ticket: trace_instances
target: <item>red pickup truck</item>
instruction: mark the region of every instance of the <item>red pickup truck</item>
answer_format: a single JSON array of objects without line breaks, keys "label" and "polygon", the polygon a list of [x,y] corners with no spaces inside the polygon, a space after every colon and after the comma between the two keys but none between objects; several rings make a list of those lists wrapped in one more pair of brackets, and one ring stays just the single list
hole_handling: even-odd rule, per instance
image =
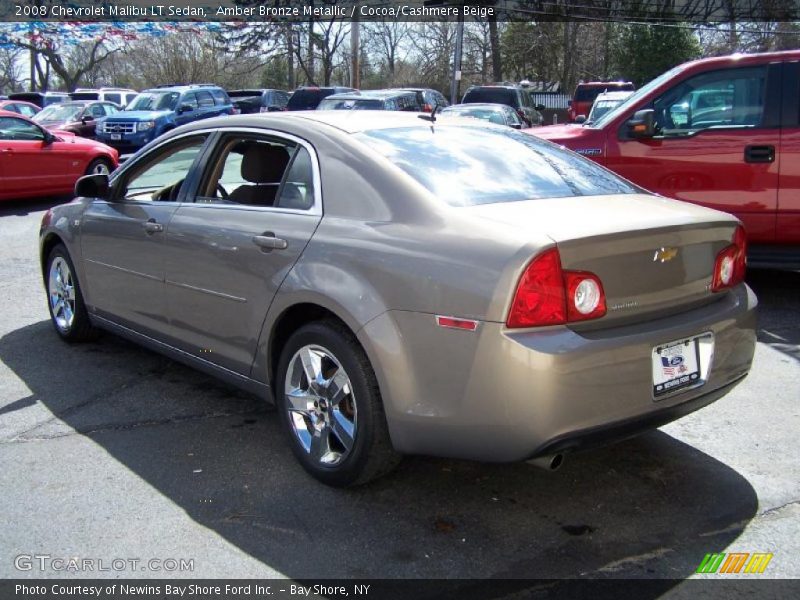
[{"label": "red pickup truck", "polygon": [[591,158],[652,192],[733,213],[744,223],[750,244],[749,265],[800,268],[800,51],[770,53],[710,58],[679,65],[650,82],[617,107],[593,123],[536,128],[528,133],[553,141]]}]

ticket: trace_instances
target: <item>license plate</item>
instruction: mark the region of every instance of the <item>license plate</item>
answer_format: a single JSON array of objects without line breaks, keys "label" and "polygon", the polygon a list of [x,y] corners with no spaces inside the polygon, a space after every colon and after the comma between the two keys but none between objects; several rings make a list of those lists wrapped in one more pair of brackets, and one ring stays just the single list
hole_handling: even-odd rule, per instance
[{"label": "license plate", "polygon": [[110,139],[115,140],[121,140],[122,137],[121,134],[117,133],[115,134],[110,134]]},{"label": "license plate", "polygon": [[652,354],[653,396],[657,397],[700,382],[701,378],[700,369],[701,365],[700,354],[700,336],[688,339],[676,341],[655,347]]}]

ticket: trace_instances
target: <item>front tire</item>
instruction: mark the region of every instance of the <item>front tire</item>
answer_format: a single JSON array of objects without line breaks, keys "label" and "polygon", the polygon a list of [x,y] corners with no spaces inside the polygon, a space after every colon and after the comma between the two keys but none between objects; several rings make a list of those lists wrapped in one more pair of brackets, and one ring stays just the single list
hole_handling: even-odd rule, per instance
[{"label": "front tire", "polygon": [[85,306],[74,266],[64,245],[58,244],[51,249],[46,264],[46,280],[48,307],[54,328],[61,338],[69,342],[77,342],[88,341],[96,338],[97,331],[91,324]]},{"label": "front tire", "polygon": [[112,166],[109,160],[102,158],[98,158],[91,161],[85,172],[86,175],[109,175],[112,170]]},{"label": "front tire", "polygon": [[297,330],[285,344],[278,365],[275,394],[282,425],[294,454],[306,471],[325,484],[340,487],[362,484],[387,473],[399,463],[401,457],[392,447],[377,381],[368,359],[351,332],[335,321],[321,321],[309,324]]}]

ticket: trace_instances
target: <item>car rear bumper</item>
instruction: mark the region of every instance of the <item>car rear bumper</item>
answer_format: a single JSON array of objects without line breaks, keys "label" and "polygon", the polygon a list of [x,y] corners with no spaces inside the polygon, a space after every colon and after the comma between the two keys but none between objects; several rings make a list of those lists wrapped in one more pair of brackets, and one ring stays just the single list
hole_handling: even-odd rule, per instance
[{"label": "car rear bumper", "polygon": [[[665,318],[621,327],[579,333],[563,326],[532,330],[509,330],[501,323],[482,322],[476,332],[438,328],[433,315],[391,310],[366,325],[358,335],[373,363],[380,384],[393,443],[400,452],[502,462],[517,461],[552,453],[576,450],[627,437],[678,418],[721,398],[749,372],[754,351],[757,299],[744,284],[713,303]],[[658,345],[707,333],[713,334],[714,352],[702,385],[676,391],[654,400],[652,378],[652,349]]]}]

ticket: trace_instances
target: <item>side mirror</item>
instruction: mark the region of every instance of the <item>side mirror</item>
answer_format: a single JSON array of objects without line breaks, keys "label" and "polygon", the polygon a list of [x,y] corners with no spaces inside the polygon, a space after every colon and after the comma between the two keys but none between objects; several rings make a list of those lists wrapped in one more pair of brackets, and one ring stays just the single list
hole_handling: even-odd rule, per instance
[{"label": "side mirror", "polygon": [[540,103],[541,104],[538,104],[534,105],[534,107],[537,111],[541,111],[546,109],[546,107],[545,105]]},{"label": "side mirror", "polygon": [[511,128],[519,130],[520,129],[522,129],[522,124],[520,123],[511,123],[510,126]]},{"label": "side mirror", "polygon": [[627,123],[627,130],[629,137],[637,139],[652,138],[655,134],[655,122],[654,115],[655,113],[653,109],[638,110],[631,119]]},{"label": "side mirror", "polygon": [[53,143],[58,140],[58,138],[48,130],[43,130],[43,144],[45,145],[49,145]]},{"label": "side mirror", "polygon": [[572,100],[568,100],[567,105],[568,103],[568,107],[571,107],[573,105],[573,101]]},{"label": "side mirror", "polygon": [[93,116],[91,115],[84,115],[81,119],[82,123],[86,123],[95,120]]},{"label": "side mirror", "polygon": [[191,105],[187,104],[182,104],[179,108],[178,112],[181,113],[190,112],[194,109]]},{"label": "side mirror", "polygon": [[587,119],[586,115],[584,115],[580,114],[582,115],[578,115],[575,120],[575,123],[580,124],[581,124],[585,123]]},{"label": "side mirror", "polygon": [[279,105],[271,105],[267,107],[267,111],[270,112],[278,112],[283,110],[283,108]]},{"label": "side mirror", "polygon": [[76,196],[80,197],[105,199],[109,191],[109,177],[105,174],[93,174],[91,175],[86,175],[78,179],[75,185],[74,191]]}]

